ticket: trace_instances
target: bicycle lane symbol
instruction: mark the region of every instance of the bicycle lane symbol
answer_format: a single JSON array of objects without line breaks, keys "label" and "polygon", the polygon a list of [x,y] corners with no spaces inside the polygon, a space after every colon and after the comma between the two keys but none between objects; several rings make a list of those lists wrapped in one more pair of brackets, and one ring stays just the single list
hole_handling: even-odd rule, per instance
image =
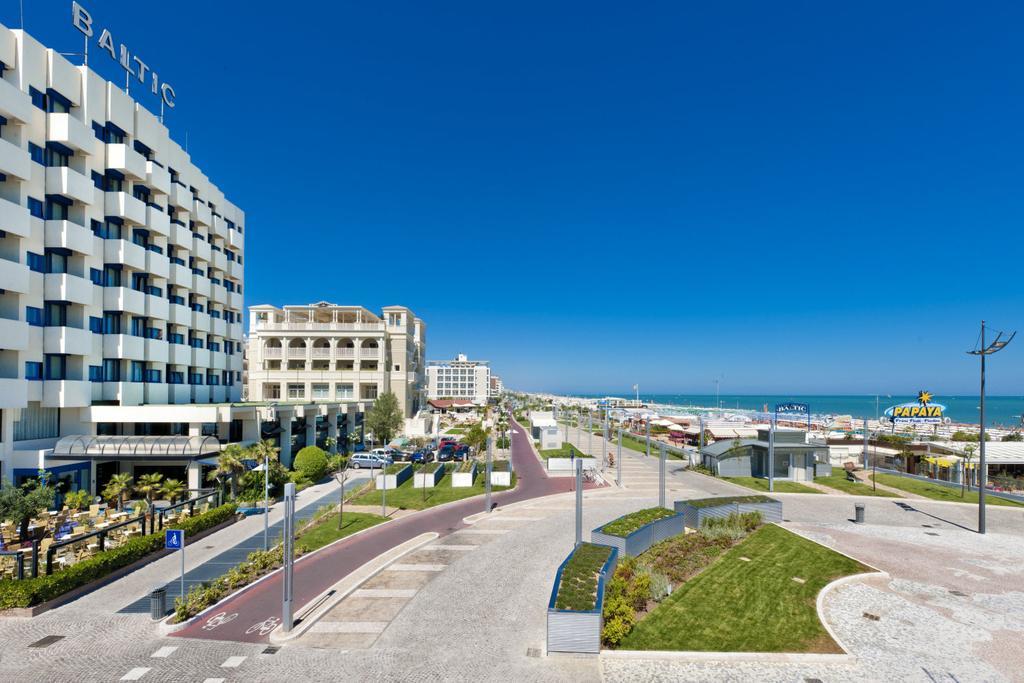
[{"label": "bicycle lane symbol", "polygon": [[281,621],[279,617],[269,617],[263,621],[255,623],[247,629],[246,634],[249,635],[257,632],[262,636],[267,636],[279,625]]},{"label": "bicycle lane symbol", "polygon": [[221,626],[232,621],[237,618],[238,613],[233,613],[229,615],[225,612],[220,612],[210,617],[202,627],[203,630],[212,631]]}]

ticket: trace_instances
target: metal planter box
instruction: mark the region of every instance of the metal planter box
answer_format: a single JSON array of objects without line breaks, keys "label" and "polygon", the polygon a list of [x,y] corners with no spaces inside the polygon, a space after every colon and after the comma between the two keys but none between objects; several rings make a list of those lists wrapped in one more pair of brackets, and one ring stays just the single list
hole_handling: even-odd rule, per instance
[{"label": "metal planter box", "polygon": [[597,469],[598,465],[596,458],[585,458],[547,458],[546,463],[547,471],[552,471],[573,472],[575,467],[575,460],[582,461],[584,470],[589,467]]},{"label": "metal planter box", "polygon": [[413,469],[411,464],[407,464],[406,466],[394,474],[380,474],[376,475],[375,486],[378,490],[384,488],[386,483],[386,489],[391,490],[395,489],[407,480],[413,475]]},{"label": "metal planter box", "polygon": [[616,548],[621,556],[635,556],[639,555],[655,544],[667,538],[684,533],[684,514],[677,514],[647,524],[625,537],[608,534],[600,531],[605,525],[591,531],[591,543],[606,545]]},{"label": "metal planter box", "polygon": [[507,463],[507,469],[501,470],[495,470],[492,463],[491,478],[491,486],[502,486],[507,487],[511,486],[511,476],[513,468],[511,461],[504,460],[502,461]]},{"label": "metal planter box", "polygon": [[547,613],[547,652],[599,653],[601,646],[601,634],[603,627],[603,603],[606,585],[613,574],[618,561],[618,550],[613,547],[608,559],[602,568],[598,581],[596,606],[593,610],[581,612],[557,609],[555,605],[563,569],[573,553],[570,553],[558,568],[550,598]]},{"label": "metal planter box", "polygon": [[452,486],[453,488],[462,487],[471,487],[475,479],[477,470],[477,465],[474,461],[470,472],[453,472],[451,476]]},{"label": "metal planter box", "polygon": [[685,526],[694,529],[700,529],[704,519],[713,518],[725,518],[732,514],[741,514],[751,512],[760,512],[765,522],[779,522],[783,521],[782,501],[772,499],[762,502],[739,502],[724,498],[722,504],[698,507],[689,504],[689,501],[675,501],[674,506],[675,511],[683,515]]},{"label": "metal planter box", "polygon": [[444,467],[443,463],[436,463],[434,471],[429,471],[425,470],[414,473],[414,488],[433,488],[440,480],[444,474]]}]

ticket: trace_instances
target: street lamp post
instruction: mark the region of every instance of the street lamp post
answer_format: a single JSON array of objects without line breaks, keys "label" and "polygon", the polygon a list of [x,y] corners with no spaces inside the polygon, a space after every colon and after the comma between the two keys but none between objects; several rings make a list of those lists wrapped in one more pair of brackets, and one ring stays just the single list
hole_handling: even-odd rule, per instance
[{"label": "street lamp post", "polygon": [[966,353],[980,356],[980,399],[979,414],[980,422],[979,445],[979,472],[978,476],[979,512],[978,531],[981,535],[986,533],[986,501],[987,471],[985,437],[985,410],[986,356],[991,355],[1005,348],[1015,337],[1016,332],[1011,333],[1007,339],[1003,340],[1003,332],[999,332],[994,340],[987,347],[985,339],[985,321],[981,320],[981,324],[979,345],[973,350]]},{"label": "street lamp post", "polygon": [[775,420],[773,416],[770,424],[769,437],[769,451],[768,458],[769,480],[769,492],[774,492],[774,470],[775,448]]},{"label": "street lamp post", "polygon": [[623,431],[620,427],[618,431],[617,453],[616,460],[616,473],[617,485],[621,488],[622,482],[622,453]]}]

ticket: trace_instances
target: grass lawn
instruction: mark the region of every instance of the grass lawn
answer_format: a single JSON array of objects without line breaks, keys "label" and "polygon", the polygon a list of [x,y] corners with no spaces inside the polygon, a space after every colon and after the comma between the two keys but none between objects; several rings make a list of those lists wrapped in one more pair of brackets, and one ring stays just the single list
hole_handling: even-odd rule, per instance
[{"label": "grass lawn", "polygon": [[462,434],[466,433],[466,429],[461,427],[454,427],[448,429],[444,434]]},{"label": "grass lawn", "polygon": [[831,475],[826,477],[815,477],[814,482],[849,494],[856,495],[886,497],[900,497],[899,495],[888,491],[880,490],[873,490],[871,483],[857,482],[851,482],[847,480],[845,469],[840,469],[834,468]]},{"label": "grass lawn", "polygon": [[562,447],[558,449],[538,450],[539,453],[542,458],[546,460],[553,457],[558,458],[569,458],[574,451],[575,453],[575,457],[586,457],[582,452],[573,445],[563,441]]},{"label": "grass lawn", "polygon": [[[935,500],[978,504],[978,494],[976,490],[965,492],[962,499],[960,489],[920,480],[883,473],[874,474],[878,483],[923,496]],[[999,498],[991,495],[986,495],[986,502],[995,505],[1021,507],[1020,503]]]},{"label": "grass lawn", "polygon": [[[396,489],[389,489],[385,492],[377,490],[370,490],[351,500],[352,505],[381,505],[381,494],[386,495],[386,502],[389,507],[421,510],[441,504],[479,495],[484,493],[484,484],[483,467],[478,466],[478,474],[472,487],[452,488],[451,483],[451,470],[448,466],[444,475],[433,488],[418,489],[413,487],[414,478],[409,479]],[[492,486],[492,492],[504,491],[514,487],[516,483],[516,474],[512,472],[512,487]]]},{"label": "grass lawn", "polygon": [[[816,611],[816,596],[826,584],[839,577],[866,571],[860,563],[775,525],[766,525],[724,554],[711,566],[684,584],[646,616],[621,643],[621,649],[652,650],[775,652],[812,652],[835,653],[840,651],[819,620]],[[805,583],[795,582],[794,577],[804,579]]]},{"label": "grass lawn", "polygon": [[304,552],[309,552],[324,546],[332,542],[385,521],[384,517],[372,514],[351,512],[344,512],[341,531],[337,527],[337,514],[328,514],[318,523],[304,532],[296,540],[296,546]]},{"label": "grass lawn", "polygon": [[[796,482],[788,481],[775,480],[774,485],[775,492],[780,493],[804,493],[823,494],[823,492]],[[768,492],[768,479],[764,479],[752,477],[720,477],[724,480],[755,490]]]}]

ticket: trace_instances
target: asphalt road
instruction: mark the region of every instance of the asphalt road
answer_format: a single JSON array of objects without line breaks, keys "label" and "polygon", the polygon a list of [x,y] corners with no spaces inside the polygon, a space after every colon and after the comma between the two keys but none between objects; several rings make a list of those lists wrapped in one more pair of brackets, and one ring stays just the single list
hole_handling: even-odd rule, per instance
[{"label": "asphalt road", "polygon": [[[341,579],[376,556],[423,533],[434,532],[444,536],[466,526],[462,520],[467,516],[483,511],[483,497],[479,496],[430,509],[390,522],[304,558],[294,565],[294,600],[296,615],[306,605]],[[260,643],[267,642],[270,630],[281,619],[282,599],[282,572],[277,572],[232,598],[174,635],[178,637]],[[515,422],[510,456],[517,475],[516,489],[492,495],[492,502],[500,506],[524,500],[572,491],[573,477],[549,478],[542,465],[533,454],[529,435]],[[209,618],[221,612],[237,615],[229,621],[211,624]]]}]

